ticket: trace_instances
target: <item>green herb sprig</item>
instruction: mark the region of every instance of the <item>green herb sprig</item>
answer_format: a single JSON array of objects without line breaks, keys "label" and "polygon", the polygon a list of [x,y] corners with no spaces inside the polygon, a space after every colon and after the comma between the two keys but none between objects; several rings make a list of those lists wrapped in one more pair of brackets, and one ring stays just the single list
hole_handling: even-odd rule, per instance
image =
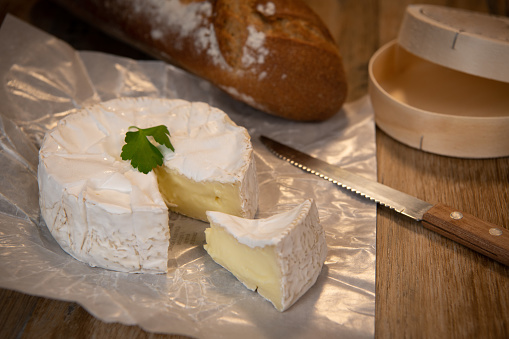
[{"label": "green herb sprig", "polygon": [[150,136],[158,143],[165,146],[175,152],[175,150],[169,138],[170,134],[168,128],[162,124],[158,126],[142,129],[135,126],[130,126],[129,129],[136,129],[136,131],[129,131],[126,133],[125,140],[126,144],[122,147],[121,158],[124,160],[130,160],[133,167],[146,174],[156,167],[163,165],[163,155],[155,145],[147,138]]}]

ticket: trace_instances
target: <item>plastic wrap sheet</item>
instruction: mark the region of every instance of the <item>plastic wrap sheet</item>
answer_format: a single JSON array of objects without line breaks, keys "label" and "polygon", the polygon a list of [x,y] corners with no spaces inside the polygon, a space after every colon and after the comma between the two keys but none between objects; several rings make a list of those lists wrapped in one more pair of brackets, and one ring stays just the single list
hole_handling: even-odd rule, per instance
[{"label": "plastic wrap sheet", "polygon": [[[347,104],[336,116],[322,123],[306,123],[292,122],[262,113],[232,99],[209,83],[160,61],[137,61],[95,52],[77,52],[63,42],[8,15],[0,31],[2,54],[0,61],[0,163],[2,176],[0,186],[0,287],[40,296],[77,302],[102,321],[138,325],[147,331],[181,334],[202,338],[291,338],[370,337],[374,336],[376,205],[313,175],[308,174],[273,156],[257,139],[262,133],[332,163],[343,166],[372,179],[376,179],[375,134],[373,113],[368,97]],[[317,282],[291,309],[281,313],[256,293],[248,290],[228,272],[212,261],[203,248],[205,223],[174,215],[170,217],[171,238],[169,271],[166,275],[128,274],[93,268],[75,260],[61,250],[40,218],[37,177],[38,148],[45,132],[54,126],[57,120],[83,106],[122,96],[134,97],[141,96],[180,98],[192,101],[203,101],[222,109],[238,124],[247,127],[253,141],[261,198],[257,217],[265,217],[288,209],[310,197],[315,199],[327,238],[328,256]]]}]

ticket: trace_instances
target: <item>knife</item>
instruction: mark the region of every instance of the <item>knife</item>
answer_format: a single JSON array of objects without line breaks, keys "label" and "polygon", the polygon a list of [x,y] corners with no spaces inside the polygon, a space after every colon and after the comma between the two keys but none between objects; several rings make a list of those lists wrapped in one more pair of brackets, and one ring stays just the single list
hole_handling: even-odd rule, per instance
[{"label": "knife", "polygon": [[259,139],[270,151],[280,158],[301,169],[356,193],[418,221],[422,222],[423,226],[503,264],[509,266],[509,230],[482,220],[476,217],[439,203],[434,205],[422,200],[356,174],[306,154],[262,135]]}]

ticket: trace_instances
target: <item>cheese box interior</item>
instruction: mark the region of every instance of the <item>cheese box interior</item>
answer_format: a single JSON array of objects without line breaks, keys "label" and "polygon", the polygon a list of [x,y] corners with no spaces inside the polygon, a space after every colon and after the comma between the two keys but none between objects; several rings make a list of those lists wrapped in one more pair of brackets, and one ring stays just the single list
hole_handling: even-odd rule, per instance
[{"label": "cheese box interior", "polygon": [[465,158],[487,158],[509,156],[509,68],[507,64],[509,57],[509,19],[434,5],[409,5],[405,14],[398,37],[381,48],[372,56],[369,66],[369,92],[374,107],[376,124],[384,131],[397,140],[409,146],[440,155]]}]

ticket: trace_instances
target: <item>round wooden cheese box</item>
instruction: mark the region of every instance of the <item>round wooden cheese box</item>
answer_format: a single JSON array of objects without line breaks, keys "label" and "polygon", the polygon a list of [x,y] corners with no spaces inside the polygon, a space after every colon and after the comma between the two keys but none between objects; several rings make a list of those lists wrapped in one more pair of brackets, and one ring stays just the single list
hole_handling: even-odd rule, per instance
[{"label": "round wooden cheese box", "polygon": [[488,158],[509,156],[509,18],[432,5],[409,5],[407,9],[397,39],[380,48],[372,57],[369,64],[369,92],[375,113],[375,120],[379,128],[400,142],[421,150],[447,156],[467,158]]}]

